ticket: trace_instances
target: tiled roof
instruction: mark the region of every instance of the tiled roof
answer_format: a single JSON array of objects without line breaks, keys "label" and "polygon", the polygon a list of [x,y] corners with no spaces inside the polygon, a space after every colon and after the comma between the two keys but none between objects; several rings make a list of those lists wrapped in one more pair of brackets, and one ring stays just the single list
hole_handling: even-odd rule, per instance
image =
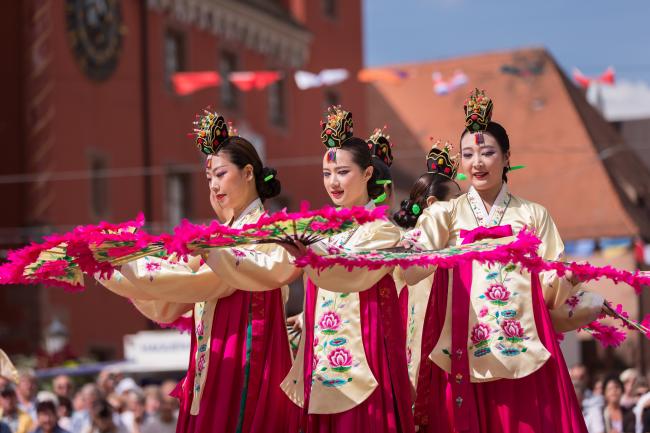
[{"label": "tiled roof", "polygon": [[[535,48],[493,53],[436,61],[395,66],[410,73],[410,77],[397,84],[380,82],[369,85],[367,93],[369,127],[387,124],[394,144],[396,187],[407,192],[413,180],[426,169],[425,156],[430,146],[429,136],[450,141],[457,145],[464,123],[463,100],[474,86],[484,89],[494,102],[493,119],[505,126],[510,136],[512,165],[525,165],[526,169],[510,173],[509,185],[513,193],[544,205],[550,212],[564,237],[568,239],[632,235],[638,232],[637,226],[629,216],[603,164],[608,161],[606,147],[620,145],[621,140],[616,132],[587,102],[582,94],[571,84],[546,50]],[[443,78],[450,78],[455,71],[463,71],[469,78],[469,83],[445,96],[434,93],[431,75],[435,71],[442,73]],[[518,75],[502,72],[503,66],[516,66],[524,74]]]}]

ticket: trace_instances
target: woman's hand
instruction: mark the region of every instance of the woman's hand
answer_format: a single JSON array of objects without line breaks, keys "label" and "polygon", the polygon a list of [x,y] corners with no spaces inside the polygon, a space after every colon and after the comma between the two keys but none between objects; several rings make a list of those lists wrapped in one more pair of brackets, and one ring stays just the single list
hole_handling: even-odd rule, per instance
[{"label": "woman's hand", "polygon": [[302,331],[303,325],[303,318],[302,313],[299,313],[299,314],[289,317],[286,320],[287,328],[289,328],[292,332],[293,333],[299,333]]},{"label": "woman's hand", "polygon": [[292,243],[288,243],[282,242],[279,244],[294,258],[299,258],[305,256],[307,253],[307,247],[301,242],[296,240]]}]

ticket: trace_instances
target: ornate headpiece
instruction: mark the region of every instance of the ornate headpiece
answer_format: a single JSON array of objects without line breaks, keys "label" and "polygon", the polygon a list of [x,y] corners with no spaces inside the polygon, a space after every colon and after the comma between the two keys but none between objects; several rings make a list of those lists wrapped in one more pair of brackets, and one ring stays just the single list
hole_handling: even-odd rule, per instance
[{"label": "ornate headpiece", "polygon": [[385,133],[387,128],[385,125],[382,129],[376,128],[368,139],[367,142],[372,154],[382,160],[389,168],[392,164],[393,160],[392,150],[391,152],[392,144],[390,141],[390,136]]},{"label": "ornate headpiece", "polygon": [[491,119],[493,106],[491,99],[485,95],[485,91],[477,88],[468,96],[464,103],[465,119],[465,126],[470,133],[477,133],[476,137],[477,143],[483,142],[482,132],[485,131]]},{"label": "ornate headpiece", "polygon": [[448,142],[443,143],[438,139],[433,145],[426,158],[427,164],[427,171],[430,173],[442,175],[452,180],[456,179],[459,162],[457,154],[452,155],[453,145]]},{"label": "ornate headpiece", "polygon": [[232,123],[225,121],[224,117],[215,112],[211,112],[205,108],[203,115],[196,115],[197,119],[194,123],[195,126],[194,131],[196,145],[204,154],[209,155],[216,154],[220,146],[224,144],[229,138],[237,135],[237,131],[232,127]]},{"label": "ornate headpiece", "polygon": [[353,136],[353,122],[351,113],[342,109],[340,105],[329,107],[326,114],[327,119],[326,122],[321,121],[322,132],[321,137],[323,143],[328,149],[340,148],[344,141]]}]

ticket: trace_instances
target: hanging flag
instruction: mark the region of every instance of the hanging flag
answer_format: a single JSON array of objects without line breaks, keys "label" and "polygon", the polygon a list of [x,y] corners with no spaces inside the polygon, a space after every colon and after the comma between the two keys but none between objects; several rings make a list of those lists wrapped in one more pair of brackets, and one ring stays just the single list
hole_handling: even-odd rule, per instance
[{"label": "hanging flag", "polygon": [[281,73],[278,71],[237,71],[229,74],[230,81],[241,91],[249,91],[253,89],[260,90],[265,88],[271,84],[277,81],[281,78]]},{"label": "hanging flag", "polygon": [[213,71],[203,71],[201,72],[183,72],[175,73],[172,77],[172,82],[175,92],[179,95],[187,95],[205,88],[219,86],[221,79],[218,73]]},{"label": "hanging flag", "polygon": [[409,73],[407,71],[393,68],[373,68],[371,69],[363,69],[358,72],[357,77],[358,81],[367,83],[380,81],[382,82],[397,83],[409,77]]},{"label": "hanging flag", "polygon": [[615,84],[615,71],[613,67],[609,66],[600,76],[596,77],[589,77],[583,74],[577,67],[573,69],[573,77],[575,82],[579,85],[584,88],[588,88],[591,84],[595,82],[603,84],[611,85]]},{"label": "hanging flag", "polygon": [[305,71],[299,71],[295,72],[294,77],[297,87],[301,90],[303,90],[325,86],[331,86],[344,81],[349,77],[349,72],[345,69],[325,69],[316,74]]},{"label": "hanging flag", "polygon": [[457,70],[452,76],[449,80],[444,80],[442,74],[437,71],[432,73],[433,87],[434,92],[439,95],[445,95],[468,83],[469,80],[467,75],[463,71]]}]

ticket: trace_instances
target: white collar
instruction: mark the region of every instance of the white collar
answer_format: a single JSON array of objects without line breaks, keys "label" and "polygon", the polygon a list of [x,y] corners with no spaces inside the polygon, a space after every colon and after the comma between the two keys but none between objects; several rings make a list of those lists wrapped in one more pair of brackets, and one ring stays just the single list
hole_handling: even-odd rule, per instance
[{"label": "white collar", "polygon": [[470,187],[467,196],[470,205],[479,225],[486,227],[500,225],[501,220],[510,201],[511,197],[508,190],[507,184],[504,182],[488,214],[484,203],[479,194],[473,186]]},{"label": "white collar", "polygon": [[251,202],[244,210],[239,216],[239,217],[232,222],[231,227],[235,227],[243,224],[244,219],[248,217],[252,213],[257,210],[262,210],[264,209],[260,198],[257,198]]}]

